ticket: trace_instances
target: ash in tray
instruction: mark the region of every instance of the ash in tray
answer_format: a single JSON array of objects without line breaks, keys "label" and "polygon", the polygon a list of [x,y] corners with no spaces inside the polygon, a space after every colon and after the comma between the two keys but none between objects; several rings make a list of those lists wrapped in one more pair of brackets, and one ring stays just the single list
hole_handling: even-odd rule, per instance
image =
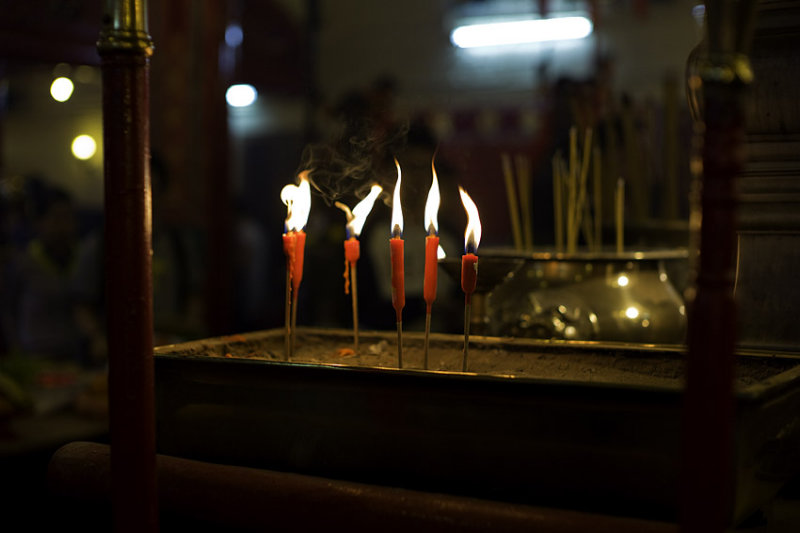
[{"label": "ash in tray", "polygon": [[[682,387],[684,367],[681,352],[637,350],[633,348],[575,348],[563,343],[549,343],[531,344],[524,340],[504,339],[500,342],[488,342],[478,339],[470,345],[469,372],[479,374],[515,377],[647,386]],[[310,333],[299,330],[297,337],[297,353],[291,362],[362,367],[397,368],[396,339],[390,334],[366,332],[361,335],[359,354],[352,350],[352,335],[342,330],[331,330],[331,334]],[[284,332],[272,332],[238,335],[191,344],[192,348],[170,352],[179,355],[203,356],[284,362]],[[750,357],[741,360],[738,366],[737,387],[743,388],[785,371],[800,363],[798,359]],[[455,372],[461,371],[463,342],[455,335],[431,335],[429,370]],[[404,339],[403,354],[404,370],[423,370],[423,335],[410,332]]]}]

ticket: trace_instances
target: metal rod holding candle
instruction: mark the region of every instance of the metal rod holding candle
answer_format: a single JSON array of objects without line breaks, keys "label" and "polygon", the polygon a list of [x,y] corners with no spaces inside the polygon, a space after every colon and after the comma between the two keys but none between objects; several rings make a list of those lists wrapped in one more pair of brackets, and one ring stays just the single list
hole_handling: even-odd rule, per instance
[{"label": "metal rod holding candle", "polygon": [[284,359],[288,361],[291,356],[291,291],[292,273],[294,266],[294,256],[296,241],[294,232],[288,232],[283,234],[283,248],[286,259],[286,275],[285,298],[285,338]]},{"label": "metal rod holding candle", "polygon": [[371,188],[369,194],[354,207],[352,211],[343,203],[336,201],[334,205],[344,211],[347,219],[346,230],[346,238],[344,242],[345,266],[344,276],[345,280],[345,294],[352,293],[353,332],[354,340],[354,351],[358,353],[359,345],[358,321],[357,275],[357,262],[360,256],[360,244],[358,239],[366,219],[373,207],[375,202],[382,190],[380,185],[375,184]]},{"label": "metal rod holding candle", "polygon": [[480,242],[482,228],[477,207],[463,188],[459,187],[460,196],[468,217],[465,233],[465,253],[462,257],[461,282],[462,289],[465,294],[465,310],[464,343],[462,371],[466,372],[468,368],[469,332],[471,309],[471,297],[476,288],[478,267],[478,257],[476,253]]},{"label": "metal rod holding candle", "polygon": [[432,172],[432,184],[429,191],[424,211],[427,234],[425,242],[424,298],[426,305],[426,317],[423,368],[428,370],[429,340],[431,321],[432,306],[436,296],[437,287],[439,238],[438,233],[438,211],[440,204],[440,194],[437,176],[433,160],[431,164]]},{"label": "metal rod holding candle", "polygon": [[397,331],[398,368],[402,368],[402,313],[405,303],[404,276],[404,242],[402,238],[403,226],[403,217],[400,198],[401,172],[399,162],[395,159],[397,171],[397,179],[393,194],[391,225],[390,252],[391,256],[391,268],[392,302],[396,313]]},{"label": "metal rod holding candle", "polygon": [[285,186],[281,192],[281,199],[287,207],[287,215],[283,240],[284,252],[287,258],[286,316],[286,336],[285,357],[288,361],[294,353],[296,337],[295,335],[299,286],[302,280],[305,243],[306,235],[304,231],[310,211],[310,188],[308,178],[309,171],[302,171],[299,176],[299,185],[290,184]]}]

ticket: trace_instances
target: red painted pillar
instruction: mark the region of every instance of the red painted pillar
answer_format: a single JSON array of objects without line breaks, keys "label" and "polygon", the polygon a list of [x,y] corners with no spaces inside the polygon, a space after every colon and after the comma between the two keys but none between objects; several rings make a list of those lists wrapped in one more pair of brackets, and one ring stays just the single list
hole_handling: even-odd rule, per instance
[{"label": "red painted pillar", "polygon": [[105,206],[105,261],[109,364],[109,393],[111,452],[111,487],[114,532],[152,532],[158,529],[155,440],[151,251],[151,214],[149,114],[149,61],[153,48],[147,29],[146,1],[142,0],[108,0],[98,47],[102,59]]},{"label": "red painted pillar", "polygon": [[684,531],[721,532],[727,528],[732,515],[733,487],[733,446],[734,400],[733,387],[735,356],[736,309],[733,293],[736,242],[734,177],[741,171],[743,164],[744,126],[741,88],[712,82],[704,82],[705,102],[705,125],[703,157],[702,225],[700,241],[700,261],[696,284],[696,294],[689,310],[687,385],[685,397],[682,504],[682,523]]}]

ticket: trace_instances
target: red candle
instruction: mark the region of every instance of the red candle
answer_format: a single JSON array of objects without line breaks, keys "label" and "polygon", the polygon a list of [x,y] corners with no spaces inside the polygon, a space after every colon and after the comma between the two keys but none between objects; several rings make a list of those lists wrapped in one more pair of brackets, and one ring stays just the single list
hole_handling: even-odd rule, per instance
[{"label": "red candle", "polygon": [[398,176],[393,194],[391,225],[390,249],[391,263],[392,304],[396,312],[398,339],[398,368],[402,368],[402,311],[405,305],[404,276],[404,243],[402,239],[403,223],[403,217],[400,198],[401,176],[401,170],[398,162],[395,158]]},{"label": "red candle", "polygon": [[369,194],[356,205],[352,211],[344,204],[336,201],[334,205],[343,210],[347,218],[346,231],[346,238],[344,242],[345,268],[344,274],[345,284],[345,294],[349,294],[352,280],[352,305],[354,340],[354,350],[358,353],[358,311],[357,288],[357,272],[356,265],[360,255],[360,244],[358,238],[368,215],[371,211],[375,202],[382,190],[381,186],[374,184],[371,188]]},{"label": "red candle", "polygon": [[[428,234],[426,238],[425,249],[424,291],[423,293],[427,308],[426,311],[429,315],[432,309],[432,305],[436,297],[438,266],[438,248],[439,242],[438,233],[438,211],[440,203],[440,195],[438,181],[433,159],[431,163],[432,173],[432,182],[426,202],[424,215],[425,217],[425,224]],[[428,326],[426,326],[426,338],[427,334]]]},{"label": "red candle", "polygon": [[431,313],[432,305],[436,297],[437,287],[438,263],[438,255],[439,237],[434,235],[430,235],[426,237],[425,246],[424,296],[427,308],[427,313]]},{"label": "red candle", "polygon": [[465,294],[465,303],[469,304],[471,301],[471,295],[475,290],[477,281],[478,263],[478,256],[472,253],[468,253],[462,256],[461,287]]},{"label": "red candle", "polygon": [[287,258],[287,267],[290,279],[292,272],[295,254],[296,240],[296,236],[295,232],[287,232],[289,233],[284,233],[282,237],[284,254]]},{"label": "red candle", "polygon": [[354,237],[350,237],[350,238],[344,241],[344,252],[346,261],[351,265],[355,264],[358,260],[360,256],[360,247],[359,240]]},{"label": "red candle", "polygon": [[306,235],[304,231],[300,230],[295,233],[295,243],[294,258],[292,272],[292,286],[294,293],[294,299],[297,300],[297,292],[303,276],[304,254]]},{"label": "red candle", "polygon": [[343,276],[345,281],[344,290],[346,294],[350,294],[351,275],[353,278],[353,303],[354,327],[357,327],[356,293],[357,289],[355,283],[356,264],[360,256],[360,241],[354,237],[350,237],[344,241],[345,269]]},{"label": "red candle", "polygon": [[471,312],[471,295],[475,291],[477,280],[478,257],[475,253],[478,247],[482,233],[477,207],[463,188],[459,187],[460,196],[468,217],[467,226],[465,232],[465,253],[462,257],[461,285],[465,295],[465,314],[464,327],[465,335],[463,356],[462,371],[466,372],[468,368],[469,336],[469,331]]},{"label": "red candle", "polygon": [[305,242],[306,235],[303,230],[307,222],[310,209],[310,188],[308,180],[308,171],[300,172],[298,185],[290,184],[281,189],[281,199],[287,207],[287,218],[285,224],[286,231],[282,240],[284,253],[287,259],[286,274],[286,358],[289,359],[294,351],[294,346],[297,304],[297,292],[302,279]]},{"label": "red candle", "polygon": [[401,170],[398,161],[395,159],[397,171],[397,179],[393,194],[391,225],[390,251],[391,255],[391,270],[392,302],[396,312],[398,327],[402,320],[402,310],[405,305],[404,276],[404,242],[402,238],[403,226],[403,219],[400,190],[401,186]]},{"label": "red candle", "polygon": [[462,257],[461,285],[466,297],[466,303],[469,304],[471,299],[471,295],[475,290],[477,280],[478,258],[476,254],[481,237],[482,231],[477,207],[463,188],[459,187],[460,195],[468,217],[468,221],[465,233],[465,253]]},{"label": "red candle", "polygon": [[391,281],[392,287],[392,303],[395,310],[398,323],[402,322],[402,311],[405,305],[404,278],[404,242],[402,238],[398,237],[390,238],[391,263],[392,267]]}]

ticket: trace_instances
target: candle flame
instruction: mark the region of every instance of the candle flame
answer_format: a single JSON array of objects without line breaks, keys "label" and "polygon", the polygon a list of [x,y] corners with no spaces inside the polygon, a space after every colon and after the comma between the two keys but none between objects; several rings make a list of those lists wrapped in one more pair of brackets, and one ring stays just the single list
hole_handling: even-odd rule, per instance
[{"label": "candle flame", "polygon": [[354,207],[352,211],[352,218],[348,223],[348,228],[352,236],[357,237],[360,235],[367,217],[373,208],[375,202],[382,191],[382,187],[376,184],[371,187],[369,194]]},{"label": "candle flame", "polygon": [[480,242],[482,230],[477,207],[465,190],[459,186],[459,191],[463,205],[467,213],[468,220],[465,232],[465,252],[472,253],[476,252]]},{"label": "candle flame", "polygon": [[440,243],[437,249],[437,260],[441,260],[446,258],[446,254],[444,249],[443,248]]},{"label": "candle flame", "polygon": [[282,189],[280,194],[282,202],[287,206],[286,231],[300,231],[306,226],[310,210],[311,199],[310,192],[310,187],[308,179],[309,171],[302,171],[299,176],[300,181],[299,185],[289,184]]},{"label": "candle flame", "polygon": [[426,202],[424,213],[425,221],[425,227],[429,235],[438,234],[438,211],[440,204],[440,194],[438,180],[433,161],[433,159],[431,164],[432,170],[432,184],[430,188]]},{"label": "candle flame", "polygon": [[401,169],[399,163],[396,158],[394,159],[397,169],[397,179],[393,194],[392,212],[391,221],[391,227],[392,237],[401,237],[403,230],[403,217],[400,198],[401,176]]}]

